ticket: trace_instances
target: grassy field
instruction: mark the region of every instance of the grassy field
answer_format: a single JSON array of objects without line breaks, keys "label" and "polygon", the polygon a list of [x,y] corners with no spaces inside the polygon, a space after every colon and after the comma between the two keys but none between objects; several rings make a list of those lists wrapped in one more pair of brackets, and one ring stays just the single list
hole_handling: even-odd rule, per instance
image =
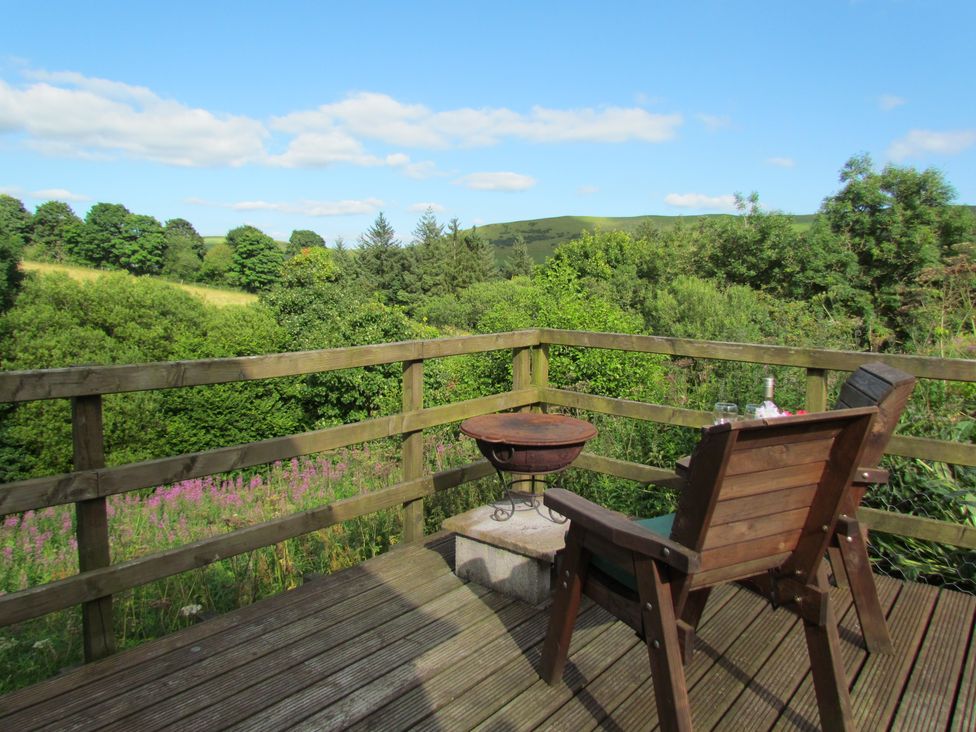
[{"label": "grassy field", "polygon": [[[183,284],[161,279],[162,281],[184,290],[210,304],[218,306],[246,305],[257,301],[257,296],[237,290],[216,288],[190,284]],[[61,272],[76,280],[83,281],[91,280],[109,273],[107,271],[72,265],[24,261],[20,264],[24,271],[45,273],[56,272]]]}]

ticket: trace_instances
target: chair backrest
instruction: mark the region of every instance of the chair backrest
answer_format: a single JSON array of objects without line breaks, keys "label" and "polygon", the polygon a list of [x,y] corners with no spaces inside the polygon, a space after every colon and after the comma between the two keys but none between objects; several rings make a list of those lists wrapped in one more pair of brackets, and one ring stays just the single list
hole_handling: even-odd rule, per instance
[{"label": "chair backrest", "polygon": [[916,383],[915,377],[883,363],[870,363],[861,366],[844,382],[834,409],[840,409],[867,406],[878,406],[879,413],[874,422],[860,466],[870,468],[877,467]]},{"label": "chair backrest", "polygon": [[702,567],[693,580],[693,586],[703,586],[752,576],[780,566],[802,581],[812,579],[829,541],[841,500],[859,463],[876,409],[868,407],[781,418],[753,420],[703,428],[702,437],[691,458],[686,486],[682,491],[670,538],[701,553]]}]

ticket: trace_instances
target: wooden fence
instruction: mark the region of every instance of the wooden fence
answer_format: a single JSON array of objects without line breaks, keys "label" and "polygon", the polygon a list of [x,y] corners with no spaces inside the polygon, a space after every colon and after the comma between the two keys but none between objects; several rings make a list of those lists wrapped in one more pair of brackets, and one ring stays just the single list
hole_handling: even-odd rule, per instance
[{"label": "wooden fence", "polygon": [[[0,485],[0,515],[70,503],[75,503],[80,572],[76,575],[0,597],[0,627],[80,604],[82,608],[85,656],[89,661],[113,653],[112,594],[377,511],[402,505],[404,512],[404,541],[415,541],[423,535],[423,498],[490,474],[494,471],[483,461],[432,475],[424,475],[423,430],[485,413],[550,405],[687,427],[710,424],[711,413],[573,392],[549,385],[548,355],[551,345],[596,348],[804,368],[806,372],[806,410],[826,410],[828,371],[852,371],[867,361],[881,360],[921,378],[976,382],[976,361],[885,355],[616,334],[538,329],[505,333],[260,356],[118,366],[96,366],[0,373],[0,403],[62,398],[71,399],[75,472]],[[108,468],[104,463],[102,399],[105,394],[205,385],[299,375],[398,362],[403,364],[402,412],[347,425],[212,450]],[[391,436],[402,436],[402,481],[391,487],[120,563],[111,564],[106,496],[261,465]],[[425,360],[491,351],[511,351],[513,380],[510,391],[443,406],[424,407],[423,376]],[[860,517],[869,528],[976,549],[976,527],[863,508]],[[976,466],[976,445],[897,436],[888,445],[891,454],[964,465]],[[583,453],[574,466],[632,480],[671,484],[676,476],[669,470]]]}]

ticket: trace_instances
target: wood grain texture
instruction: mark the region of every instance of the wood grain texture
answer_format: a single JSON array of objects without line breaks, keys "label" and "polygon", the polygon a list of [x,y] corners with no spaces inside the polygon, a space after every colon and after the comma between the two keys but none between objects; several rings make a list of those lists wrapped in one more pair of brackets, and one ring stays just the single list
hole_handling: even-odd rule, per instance
[{"label": "wood grain texture", "polygon": [[0,402],[12,402],[215,384],[318,373],[341,369],[475,353],[509,348],[534,346],[539,343],[537,330],[525,330],[516,332],[403,342],[289,353],[203,360],[108,366],[87,366],[40,370],[0,372]]}]

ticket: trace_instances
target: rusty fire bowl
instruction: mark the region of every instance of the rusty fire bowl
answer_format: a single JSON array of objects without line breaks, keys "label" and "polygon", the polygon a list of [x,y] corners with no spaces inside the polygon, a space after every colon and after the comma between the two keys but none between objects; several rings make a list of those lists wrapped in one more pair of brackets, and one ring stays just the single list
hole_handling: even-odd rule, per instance
[{"label": "rusty fire bowl", "polygon": [[554,415],[538,413],[506,413],[483,415],[466,420],[459,426],[462,433],[475,439],[482,454],[499,471],[539,474],[556,472],[569,466],[581,452],[586,442],[597,434],[597,429],[587,422],[563,415]]}]

